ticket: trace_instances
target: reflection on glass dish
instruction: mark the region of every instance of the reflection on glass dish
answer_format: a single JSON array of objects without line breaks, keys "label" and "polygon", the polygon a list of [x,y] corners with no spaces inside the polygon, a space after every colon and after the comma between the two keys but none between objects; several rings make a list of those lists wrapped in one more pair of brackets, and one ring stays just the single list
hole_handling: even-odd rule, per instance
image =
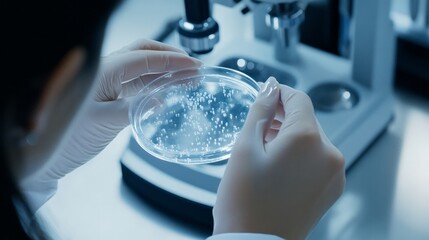
[{"label": "reflection on glass dish", "polygon": [[245,121],[250,106],[256,98],[259,87],[255,81],[246,75],[235,70],[221,67],[202,67],[197,69],[187,69],[167,74],[156,79],[139,92],[130,107],[130,117],[134,136],[141,147],[149,153],[162,160],[181,163],[208,163],[229,159],[231,149]]}]

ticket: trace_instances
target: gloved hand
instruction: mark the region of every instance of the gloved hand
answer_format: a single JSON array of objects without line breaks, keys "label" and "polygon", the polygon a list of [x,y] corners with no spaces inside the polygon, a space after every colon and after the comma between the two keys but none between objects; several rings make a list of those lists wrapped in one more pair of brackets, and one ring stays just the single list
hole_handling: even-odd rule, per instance
[{"label": "gloved hand", "polygon": [[187,53],[177,48],[158,42],[150,40],[139,40],[103,58],[102,58],[93,93],[93,97],[86,102],[68,131],[64,144],[44,168],[21,181],[21,187],[30,204],[30,208],[35,211],[54,194],[57,188],[57,181],[64,176],[85,163],[102,151],[117,135],[124,128],[129,125],[128,108],[131,98],[146,84],[155,78],[166,72],[201,65],[199,60],[189,57]]},{"label": "gloved hand", "polygon": [[217,193],[217,199],[213,210],[214,222],[214,234],[241,232],[273,234],[290,240],[297,239],[304,239],[322,216],[342,193],[345,182],[344,160],[339,150],[328,140],[315,117],[311,101],[305,93],[277,83],[274,78],[270,78],[263,85],[254,103],[251,107],[245,123],[235,144]]}]

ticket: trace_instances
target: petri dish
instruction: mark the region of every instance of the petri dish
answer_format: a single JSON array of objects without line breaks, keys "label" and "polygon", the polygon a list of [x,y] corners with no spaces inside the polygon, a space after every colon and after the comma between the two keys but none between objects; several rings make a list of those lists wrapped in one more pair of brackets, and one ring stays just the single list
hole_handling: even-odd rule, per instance
[{"label": "petri dish", "polygon": [[203,67],[184,69],[167,73],[157,78],[141,89],[132,101],[129,110],[129,116],[132,127],[133,136],[141,147],[150,154],[159,159],[171,162],[187,164],[198,164],[209,163],[226,160],[230,157],[232,147],[246,119],[250,106],[254,101],[259,90],[259,86],[257,82],[247,75],[236,70],[217,66],[201,66]]}]

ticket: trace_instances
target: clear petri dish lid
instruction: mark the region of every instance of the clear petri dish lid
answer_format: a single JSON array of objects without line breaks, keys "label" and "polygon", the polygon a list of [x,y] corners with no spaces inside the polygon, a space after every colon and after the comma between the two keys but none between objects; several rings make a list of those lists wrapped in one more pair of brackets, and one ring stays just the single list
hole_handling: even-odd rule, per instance
[{"label": "clear petri dish lid", "polygon": [[208,163],[225,160],[229,158],[234,143],[246,119],[250,106],[254,101],[259,90],[259,86],[257,82],[247,75],[233,69],[215,66],[202,66],[204,67],[185,69],[168,73],[154,80],[139,91],[131,103],[129,110],[129,116],[132,127],[133,136],[139,144],[145,151],[159,159],[171,162],[190,164],[197,164]]}]

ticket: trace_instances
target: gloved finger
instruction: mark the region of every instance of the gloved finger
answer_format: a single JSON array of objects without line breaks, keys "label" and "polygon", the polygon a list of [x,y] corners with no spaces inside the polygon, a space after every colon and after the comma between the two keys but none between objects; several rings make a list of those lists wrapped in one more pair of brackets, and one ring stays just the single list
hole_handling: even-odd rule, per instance
[{"label": "gloved finger", "polygon": [[308,95],[301,91],[297,90],[285,85],[281,85],[280,92],[280,97],[283,107],[285,113],[285,117],[282,126],[281,131],[289,131],[288,128],[297,128],[298,131],[300,131],[304,128],[317,129],[317,125],[312,102]]},{"label": "gloved finger", "polygon": [[265,137],[265,143],[271,142],[272,140],[276,138],[279,131],[280,130],[276,129],[270,128],[267,132],[266,136]]},{"label": "gloved finger", "polygon": [[[275,120],[277,120],[281,122],[284,120],[284,111],[283,106],[282,104],[278,104],[277,107],[275,118]],[[265,82],[257,82],[257,85],[258,83],[259,87],[262,87],[264,83]]]},{"label": "gloved finger", "polygon": [[202,65],[202,62],[197,59],[177,52],[142,50],[137,50],[119,56],[105,59],[102,66],[100,67],[99,74],[100,83],[97,89],[95,100],[98,101],[109,101],[117,99],[122,90],[122,84],[134,80],[143,74],[152,73],[158,73],[186,68],[197,67]]},{"label": "gloved finger", "polygon": [[119,97],[128,97],[136,95],[141,89],[155,79],[167,73],[165,72],[161,73],[151,73],[142,75],[139,77],[131,81],[126,82],[122,84],[122,91]]},{"label": "gloved finger", "polygon": [[307,136],[311,137],[319,135],[319,127],[314,113],[314,109],[310,98],[304,92],[297,90],[285,85],[280,85],[280,98],[284,108],[285,116],[276,139],[270,142],[270,148],[279,150],[280,152],[285,142],[298,136]]},{"label": "gloved finger", "polygon": [[285,118],[285,113],[283,105],[281,101],[279,102],[281,103],[277,105],[275,119],[276,120],[279,122],[283,122]]},{"label": "gloved finger", "polygon": [[280,121],[276,119],[274,119],[271,124],[271,128],[273,129],[280,130],[280,129],[282,125],[282,121]]},{"label": "gloved finger", "polygon": [[142,50],[138,50],[129,53],[124,56],[116,67],[117,68],[122,68],[124,69],[122,81],[120,82],[125,82],[136,78],[144,74],[151,73],[159,73],[181,69],[186,68],[202,66],[202,62],[199,60],[190,56],[175,52],[165,51]]},{"label": "gloved finger", "polygon": [[[122,83],[122,91],[120,95],[120,97],[126,97],[133,96],[139,92],[142,88],[146,86],[157,78],[162,76],[168,72],[163,72],[161,73],[148,73],[144,74],[137,78],[133,80]],[[197,68],[189,68],[187,69],[182,71],[175,74],[174,79],[179,79],[183,76],[184,77],[188,77],[190,76],[199,74],[199,69]],[[193,82],[188,82],[188,84],[195,84],[196,87],[200,83],[201,79],[197,78],[196,78],[191,81]],[[152,84],[149,90],[148,91],[155,88],[159,86],[158,84]],[[162,81],[160,83],[164,82],[166,81]]]},{"label": "gloved finger", "polygon": [[[276,117],[272,120],[270,127],[270,128],[265,136],[265,143],[271,142],[272,140],[276,138],[279,131],[281,127],[282,123],[282,121],[277,120]],[[277,117],[277,112],[276,115]]]},{"label": "gloved finger", "polygon": [[185,51],[181,49],[161,42],[153,40],[147,39],[138,39],[133,42],[114,52],[111,54],[114,55],[119,54],[131,51],[140,50],[144,50],[165,51],[170,51],[180,53],[187,55],[189,54]]},{"label": "gloved finger", "polygon": [[256,144],[255,148],[256,147],[260,147],[264,148],[265,138],[267,133],[270,128],[271,123],[274,118],[276,110],[277,105],[279,101],[279,85],[274,77],[270,77],[262,87],[255,101],[251,106],[247,116],[246,121],[240,133],[239,145],[245,143]]}]

